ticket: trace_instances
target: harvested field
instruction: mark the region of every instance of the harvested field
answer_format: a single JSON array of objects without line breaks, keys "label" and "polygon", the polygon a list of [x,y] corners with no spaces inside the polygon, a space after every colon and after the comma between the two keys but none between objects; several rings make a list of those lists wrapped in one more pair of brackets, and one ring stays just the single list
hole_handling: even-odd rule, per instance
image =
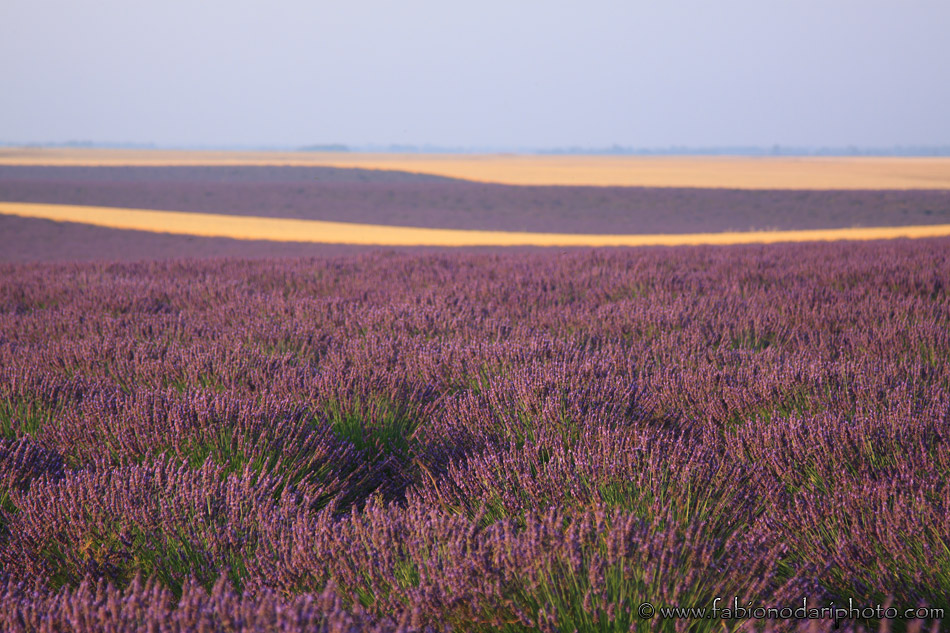
[{"label": "harvested field", "polygon": [[404,154],[208,151],[0,148],[0,164],[14,165],[187,166],[213,165],[226,166],[252,165],[313,166],[391,170],[422,173],[485,182],[519,185],[567,185],[778,189],[950,189],[950,158],[834,157],[794,158],[590,156],[526,155]]},{"label": "harvested field", "polygon": [[78,223],[53,221],[0,214],[0,262],[122,261],[126,262],[180,259],[237,258],[251,259],[350,255],[369,251],[374,247],[331,244],[304,244],[300,243],[201,237],[107,228]]},{"label": "harvested field", "polygon": [[0,203],[0,214],[67,222],[85,223],[100,227],[207,237],[223,237],[232,239],[379,246],[495,247],[522,246],[557,247],[659,246],[825,241],[939,237],[950,235],[950,225],[882,227],[808,230],[624,235],[538,233],[418,228],[380,225],[168,211],[28,203]]}]

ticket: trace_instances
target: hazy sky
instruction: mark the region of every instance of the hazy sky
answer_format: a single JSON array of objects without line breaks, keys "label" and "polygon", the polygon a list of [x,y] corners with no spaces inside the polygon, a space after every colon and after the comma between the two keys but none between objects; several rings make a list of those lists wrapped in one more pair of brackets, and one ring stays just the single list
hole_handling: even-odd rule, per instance
[{"label": "hazy sky", "polygon": [[20,143],[76,140],[153,142],[164,145],[299,145],[336,142],[354,145],[399,143],[512,148],[621,145],[638,147],[750,145],[873,146],[950,144],[950,0],[627,0],[623,1],[483,0],[463,3],[440,0],[197,0],[0,0],[0,141]]}]

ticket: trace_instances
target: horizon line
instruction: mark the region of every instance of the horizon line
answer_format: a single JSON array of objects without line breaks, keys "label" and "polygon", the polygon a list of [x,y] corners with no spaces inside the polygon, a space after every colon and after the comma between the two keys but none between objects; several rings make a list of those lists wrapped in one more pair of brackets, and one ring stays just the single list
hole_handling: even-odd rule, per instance
[{"label": "horizon line", "polygon": [[767,145],[747,144],[639,146],[615,144],[606,146],[588,145],[547,146],[475,145],[445,145],[425,143],[375,143],[351,144],[334,142],[326,143],[284,144],[250,143],[245,144],[211,143],[165,143],[130,141],[109,141],[69,140],[62,141],[10,142],[0,140],[0,148],[23,149],[127,149],[169,151],[249,151],[355,153],[454,154],[585,155],[654,156],[780,156],[851,157],[855,156],[912,157],[927,157],[950,156],[950,144],[838,145],[784,144],[778,143]]}]

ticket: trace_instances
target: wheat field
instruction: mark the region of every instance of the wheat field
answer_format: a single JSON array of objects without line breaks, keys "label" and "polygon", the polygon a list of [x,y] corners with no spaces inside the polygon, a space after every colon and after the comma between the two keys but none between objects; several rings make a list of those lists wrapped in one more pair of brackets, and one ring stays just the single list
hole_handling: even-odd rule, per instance
[{"label": "wheat field", "polygon": [[170,211],[30,203],[0,203],[0,214],[65,222],[75,222],[109,228],[209,237],[222,237],[243,240],[391,246],[522,246],[579,247],[734,244],[849,240],[867,240],[950,236],[950,225],[854,228],[837,229],[629,235],[548,233],[420,228],[312,220],[303,220]]},{"label": "wheat field", "polygon": [[950,189],[950,157],[785,157],[570,155],[466,154],[411,154],[323,152],[198,151],[59,148],[0,148],[0,165],[164,166],[241,165],[327,166],[332,167],[407,171],[484,182],[518,185],[569,185],[811,190],[816,189]]}]

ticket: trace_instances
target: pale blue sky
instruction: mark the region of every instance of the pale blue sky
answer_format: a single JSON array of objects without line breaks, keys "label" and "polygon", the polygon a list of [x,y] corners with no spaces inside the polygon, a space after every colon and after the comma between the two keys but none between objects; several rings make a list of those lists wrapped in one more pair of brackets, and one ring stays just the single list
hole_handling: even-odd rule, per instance
[{"label": "pale blue sky", "polygon": [[507,148],[600,147],[615,144],[638,147],[752,145],[847,146],[950,145],[950,0],[637,0],[619,1],[485,0],[463,3],[429,0],[250,1],[244,0],[0,0],[0,141],[19,143],[88,140],[99,142],[153,142],[163,145],[299,145],[336,142],[354,145],[398,143]]}]

